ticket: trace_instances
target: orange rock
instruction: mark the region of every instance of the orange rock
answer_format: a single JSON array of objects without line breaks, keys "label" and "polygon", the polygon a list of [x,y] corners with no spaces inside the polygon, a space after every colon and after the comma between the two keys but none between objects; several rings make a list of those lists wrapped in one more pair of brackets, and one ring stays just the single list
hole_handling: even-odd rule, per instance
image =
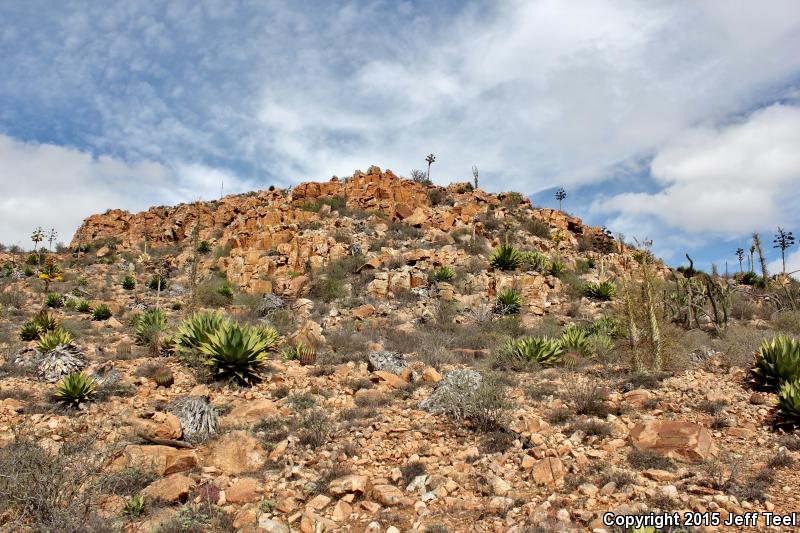
[{"label": "orange rock", "polygon": [[225,490],[226,500],[231,503],[236,504],[242,504],[255,502],[260,500],[262,489],[258,480],[246,476],[235,481]]},{"label": "orange rock", "polygon": [[175,449],[171,447],[158,445],[128,445],[121,456],[114,463],[114,467],[120,469],[129,467],[143,469],[152,468],[161,476],[189,470],[198,464],[197,455],[194,450]]},{"label": "orange rock", "polygon": [[190,478],[182,474],[173,474],[158,480],[150,484],[142,491],[145,496],[149,498],[161,500],[167,502],[185,502],[188,498],[189,491],[194,485],[194,481]]},{"label": "orange rock", "polygon": [[645,423],[636,424],[630,433],[631,441],[636,448],[655,452],[663,456],[683,462],[698,463],[704,462],[716,453],[716,447],[709,431],[701,425],[684,421],[649,421]]}]

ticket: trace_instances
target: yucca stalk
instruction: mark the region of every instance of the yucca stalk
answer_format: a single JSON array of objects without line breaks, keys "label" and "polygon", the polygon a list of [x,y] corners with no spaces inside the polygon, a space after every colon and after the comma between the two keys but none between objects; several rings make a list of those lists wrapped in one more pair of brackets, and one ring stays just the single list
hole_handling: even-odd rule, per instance
[{"label": "yucca stalk", "polygon": [[663,356],[660,327],[658,322],[653,285],[653,273],[651,270],[651,263],[648,256],[646,254],[642,262],[642,267],[647,311],[650,334],[653,345],[653,354],[652,369],[658,371],[662,370],[663,362]]},{"label": "yucca stalk", "polygon": [[754,245],[759,258],[759,261],[762,273],[762,277],[765,283],[769,280],[769,275],[765,258],[759,234],[754,232],[753,237],[753,245]]}]

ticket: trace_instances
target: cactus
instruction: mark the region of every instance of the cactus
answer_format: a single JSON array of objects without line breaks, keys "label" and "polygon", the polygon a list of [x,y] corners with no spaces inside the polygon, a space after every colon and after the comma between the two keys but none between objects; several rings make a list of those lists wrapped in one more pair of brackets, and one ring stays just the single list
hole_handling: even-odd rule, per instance
[{"label": "cactus", "polygon": [[153,378],[157,386],[161,386],[165,388],[169,388],[174,382],[174,376],[171,370],[165,367],[160,367],[162,368],[157,369],[153,376]]}]

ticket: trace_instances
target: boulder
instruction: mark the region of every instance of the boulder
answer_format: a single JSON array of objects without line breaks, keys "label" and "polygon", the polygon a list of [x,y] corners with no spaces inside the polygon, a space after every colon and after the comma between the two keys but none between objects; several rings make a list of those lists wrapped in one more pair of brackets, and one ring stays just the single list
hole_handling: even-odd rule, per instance
[{"label": "boulder", "polygon": [[225,491],[226,501],[233,504],[242,504],[260,501],[261,497],[262,487],[257,479],[249,477],[244,477],[233,482]]},{"label": "boulder", "polygon": [[552,487],[559,485],[564,480],[564,470],[562,462],[558,458],[552,457],[547,457],[534,463],[531,476],[536,484]]},{"label": "boulder", "polygon": [[229,414],[222,418],[223,425],[229,426],[252,425],[266,418],[278,416],[280,413],[276,405],[269,399],[264,398],[255,400],[243,402],[231,410]]},{"label": "boulder", "polygon": [[333,480],[329,486],[329,492],[334,495],[341,495],[349,493],[365,494],[368,490],[370,485],[370,480],[368,476],[351,474]]},{"label": "boulder", "polygon": [[717,450],[710,432],[704,427],[698,424],[684,421],[650,421],[635,425],[630,433],[631,443],[638,449],[654,452],[658,454],[681,462],[694,463],[700,463],[705,461],[715,454]]},{"label": "boulder", "polygon": [[386,371],[399,376],[408,365],[403,355],[397,352],[393,352],[383,350],[370,352],[368,356],[368,369],[371,371]]},{"label": "boulder", "polygon": [[177,449],[168,446],[128,445],[120,457],[114,462],[115,468],[136,468],[144,470],[151,468],[160,476],[186,471],[191,469],[199,463],[195,450]]},{"label": "boulder", "polygon": [[144,496],[150,498],[168,502],[184,502],[188,499],[189,491],[194,485],[194,481],[190,478],[182,474],[173,474],[158,480],[149,485],[142,491]]},{"label": "boulder", "polygon": [[267,457],[267,453],[257,439],[245,431],[233,431],[222,436],[213,443],[208,451],[206,464],[212,466],[229,475],[237,475],[243,472],[248,472],[256,470],[262,466]]}]

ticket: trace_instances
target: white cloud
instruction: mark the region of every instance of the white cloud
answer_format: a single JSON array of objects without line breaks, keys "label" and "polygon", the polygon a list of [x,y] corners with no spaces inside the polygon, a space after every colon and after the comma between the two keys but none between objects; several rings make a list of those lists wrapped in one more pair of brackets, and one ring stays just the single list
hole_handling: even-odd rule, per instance
[{"label": "white cloud", "polygon": [[797,212],[800,205],[796,186],[800,181],[800,107],[775,105],[755,112],[742,121],[716,128],[702,127],[686,130],[659,150],[652,162],[651,173],[662,189],[654,193],[626,193],[600,200],[595,205],[596,210],[608,213],[623,212],[630,216],[651,216],[675,228],[691,233],[734,235],[800,222]]},{"label": "white cloud", "polygon": [[175,171],[157,162],[145,161],[132,163],[106,156],[95,157],[91,154],[72,148],[47,144],[22,143],[0,133],[0,242],[30,247],[29,237],[34,227],[55,228],[61,241],[68,242],[84,217],[113,208],[136,210],[146,209],[154,204],[171,204],[203,198],[209,200],[219,196],[220,180],[225,179],[230,192],[246,190],[251,185],[223,172],[197,164],[179,164]]}]

